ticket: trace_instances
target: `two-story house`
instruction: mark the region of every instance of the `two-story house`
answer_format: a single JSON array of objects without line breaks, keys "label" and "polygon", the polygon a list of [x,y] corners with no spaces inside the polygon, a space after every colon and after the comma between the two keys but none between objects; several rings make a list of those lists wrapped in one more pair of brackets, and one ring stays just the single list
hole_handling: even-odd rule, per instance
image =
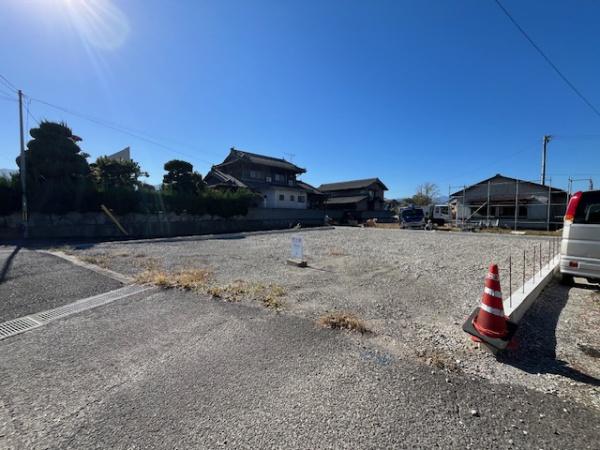
[{"label": "two-story house", "polygon": [[208,187],[216,188],[247,188],[259,194],[262,199],[256,206],[268,208],[283,208],[306,209],[319,203],[319,199],[323,196],[317,189],[297,179],[298,175],[307,171],[284,159],[261,155],[231,148],[229,154],[222,163],[214,166],[204,179]]},{"label": "two-story house", "polygon": [[317,189],[325,194],[326,198],[324,203],[328,210],[363,211],[380,211],[385,209],[384,192],[388,189],[379,178],[365,179],[323,184]]}]

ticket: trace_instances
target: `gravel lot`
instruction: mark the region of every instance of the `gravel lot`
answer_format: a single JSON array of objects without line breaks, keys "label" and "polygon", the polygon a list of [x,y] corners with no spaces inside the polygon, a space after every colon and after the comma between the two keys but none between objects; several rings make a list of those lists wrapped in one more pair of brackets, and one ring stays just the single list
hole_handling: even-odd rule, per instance
[{"label": "gravel lot", "polygon": [[[290,234],[272,234],[208,240],[171,239],[98,244],[74,251],[81,258],[96,258],[109,268],[132,276],[150,267],[172,270],[183,268],[209,268],[219,284],[241,280],[277,284],[285,288],[283,313],[316,319],[330,311],[346,311],[356,314],[372,329],[379,344],[397,357],[415,359],[449,370],[474,374],[499,382],[507,381],[600,407],[599,389],[594,380],[600,377],[597,359],[585,357],[583,367],[588,375],[596,378],[579,378],[551,363],[557,359],[556,346],[567,361],[575,352],[576,342],[567,343],[552,341],[559,315],[567,313],[576,325],[578,310],[569,311],[568,292],[559,292],[563,306],[548,313],[538,309],[533,332],[530,327],[519,334],[526,344],[514,355],[508,357],[503,364],[471,343],[460,328],[465,317],[478,305],[487,268],[491,262],[499,263],[503,290],[508,295],[507,277],[502,277],[510,254],[515,258],[543,241],[544,252],[547,247],[546,239],[515,236],[352,228],[338,228],[334,230],[302,231],[309,268],[304,269],[285,265],[289,256]],[[555,355],[539,365],[541,348]],[[591,296],[591,291],[572,289],[572,295]],[[544,295],[538,303],[557,303],[551,295]],[[517,288],[521,281],[513,277],[513,289]],[[568,327],[561,332],[569,336]]]}]

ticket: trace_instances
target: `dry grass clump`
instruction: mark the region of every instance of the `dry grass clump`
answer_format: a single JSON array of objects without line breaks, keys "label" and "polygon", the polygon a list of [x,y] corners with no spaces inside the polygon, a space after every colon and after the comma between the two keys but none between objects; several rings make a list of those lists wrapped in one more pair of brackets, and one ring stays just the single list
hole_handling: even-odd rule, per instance
[{"label": "dry grass clump", "polygon": [[52,247],[47,250],[55,252],[61,252],[68,255],[75,255],[74,248],[68,245],[63,245],[65,246],[56,247]]},{"label": "dry grass clump", "polygon": [[284,306],[281,299],[285,294],[284,288],[275,284],[267,284],[238,280],[222,285],[215,283],[213,272],[207,268],[197,269],[188,269],[170,272],[150,266],[146,270],[136,276],[135,281],[140,284],[148,284],[167,289],[179,289],[199,292],[208,294],[215,298],[230,302],[238,302],[244,299],[257,301],[267,308],[278,310]]},{"label": "dry grass clump", "polygon": [[419,350],[415,353],[417,357],[424,359],[426,364],[435,368],[445,370],[451,372],[457,372],[461,370],[459,364],[453,359],[439,350]]},{"label": "dry grass clump", "polygon": [[82,256],[78,257],[80,260],[86,263],[98,266],[102,268],[108,268],[109,266],[109,258],[105,255],[84,255],[86,256]]},{"label": "dry grass clump", "polygon": [[233,282],[223,285],[210,286],[206,292],[214,297],[222,299],[226,301],[237,302],[245,298],[247,298],[261,302],[266,307],[274,309],[280,309],[283,305],[280,299],[285,294],[285,290],[281,286],[274,284],[266,284],[255,282],[249,282],[241,280],[237,280]]},{"label": "dry grass clump", "polygon": [[174,272],[167,272],[162,270],[152,269],[147,270],[136,276],[136,282],[142,284],[151,284],[163,288],[172,288],[186,290],[198,290],[205,289],[212,278],[212,271],[204,268],[202,269],[185,269]]},{"label": "dry grass clump", "polygon": [[157,259],[152,257],[141,256],[137,257],[133,261],[133,265],[136,267],[140,267],[147,271],[154,271],[158,270],[161,265]]},{"label": "dry grass clump", "polygon": [[346,313],[331,313],[321,317],[317,322],[322,326],[334,329],[344,329],[361,333],[362,334],[369,333],[370,331],[366,326],[361,319],[352,314]]}]

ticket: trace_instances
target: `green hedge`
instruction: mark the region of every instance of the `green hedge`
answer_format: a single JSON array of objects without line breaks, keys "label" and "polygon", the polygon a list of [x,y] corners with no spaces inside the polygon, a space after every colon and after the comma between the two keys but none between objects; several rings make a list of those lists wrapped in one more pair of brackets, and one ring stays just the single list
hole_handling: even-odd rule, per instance
[{"label": "green hedge", "polygon": [[4,177],[0,177],[0,215],[6,215],[20,210],[21,194],[20,184],[18,178],[13,176],[9,179]]},{"label": "green hedge", "polygon": [[[83,212],[100,211],[100,205],[104,204],[116,214],[141,213],[174,212],[178,214],[187,213],[197,215],[208,214],[226,218],[238,215],[246,215],[249,207],[255,196],[251,191],[241,189],[235,192],[223,192],[216,190],[206,189],[198,195],[148,190],[113,189],[106,191],[92,189],[89,184],[73,185],[60,187],[56,186],[46,190],[29,201],[29,211],[36,212],[60,214],[72,211]],[[0,177],[0,215],[6,215],[20,210],[20,191],[18,177],[10,180]]]}]

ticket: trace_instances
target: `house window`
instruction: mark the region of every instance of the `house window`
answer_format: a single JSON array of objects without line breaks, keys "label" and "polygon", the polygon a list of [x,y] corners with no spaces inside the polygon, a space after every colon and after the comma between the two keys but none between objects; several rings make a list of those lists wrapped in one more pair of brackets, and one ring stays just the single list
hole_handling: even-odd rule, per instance
[{"label": "house window", "polygon": [[295,201],[295,196],[294,195],[290,195],[290,201],[293,201],[291,202]]},{"label": "house window", "polygon": [[274,178],[275,182],[281,183],[285,183],[285,176],[282,174],[275,173]]},{"label": "house window", "polygon": [[262,175],[260,171],[252,170],[250,170],[250,177],[253,178],[257,179],[261,178]]},{"label": "house window", "polygon": [[298,197],[297,198],[299,203],[304,203],[305,201],[305,197],[302,195],[298,195]]},{"label": "house window", "polygon": [[285,199],[285,198],[284,194],[279,194],[279,199],[280,201],[284,201]]}]

